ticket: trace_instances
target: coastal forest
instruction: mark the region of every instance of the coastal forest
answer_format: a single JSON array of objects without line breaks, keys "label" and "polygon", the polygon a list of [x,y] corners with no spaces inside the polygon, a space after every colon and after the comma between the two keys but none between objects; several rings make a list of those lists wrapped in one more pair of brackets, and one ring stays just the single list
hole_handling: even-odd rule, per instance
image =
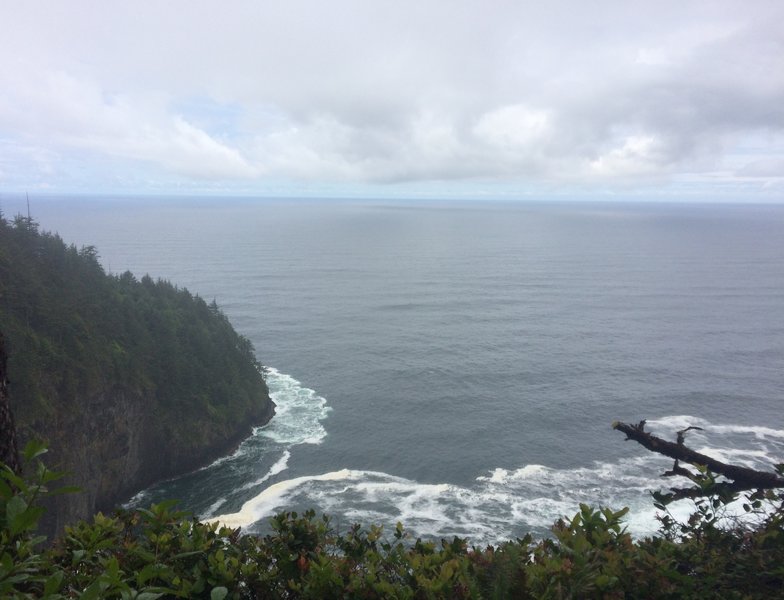
[{"label": "coastal forest", "polygon": [[67,245],[58,235],[42,231],[32,218],[19,216],[9,221],[0,217],[0,328],[5,338],[9,361],[11,401],[21,444],[30,439],[46,439],[58,468],[73,473],[68,482],[84,489],[83,494],[59,498],[48,516],[48,531],[60,531],[63,525],[92,515],[96,510],[108,509],[153,482],[191,470],[232,450],[254,427],[267,421],[275,411],[251,342],[236,332],[217,305],[167,282],[146,276],[139,279],[129,272],[118,275],[105,273],[95,247]]}]

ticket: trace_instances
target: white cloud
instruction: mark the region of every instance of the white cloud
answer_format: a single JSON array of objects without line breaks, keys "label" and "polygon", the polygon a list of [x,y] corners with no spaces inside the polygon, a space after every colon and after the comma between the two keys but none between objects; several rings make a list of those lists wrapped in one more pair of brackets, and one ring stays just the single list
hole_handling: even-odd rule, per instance
[{"label": "white cloud", "polygon": [[[722,169],[737,148],[763,131],[778,139],[784,130],[784,4],[723,1],[708,3],[546,3],[457,1],[377,3],[343,0],[327,3],[238,1],[228,5],[205,1],[110,3],[77,0],[67,3],[26,2],[0,4],[0,138],[14,142],[0,147],[0,154],[12,147],[34,148],[52,158],[50,177],[63,177],[66,155],[97,164],[109,157],[118,177],[146,168],[175,180],[264,182],[280,179],[344,183],[479,179],[524,185],[545,182],[588,186],[660,181]],[[761,143],[731,173],[775,171],[784,154],[779,143]],[[0,157],[7,181],[11,159]]]},{"label": "white cloud", "polygon": [[784,179],[784,156],[780,157],[774,157],[759,159],[748,163],[738,170],[737,175],[744,177],[767,178],[780,178]]},{"label": "white cloud", "polygon": [[636,135],[625,138],[620,146],[612,149],[589,163],[591,171],[604,178],[612,178],[617,177],[624,178],[632,176],[648,175],[656,173],[660,164],[665,160],[666,154],[659,140],[649,135]]},{"label": "white cloud", "polygon": [[533,145],[541,141],[547,132],[549,120],[546,111],[532,109],[522,104],[507,106],[487,112],[481,116],[473,129],[474,134],[483,142],[491,146],[507,149],[531,150]]},{"label": "white cloud", "polygon": [[238,150],[216,140],[178,115],[167,111],[167,95],[162,93],[120,94],[109,95],[94,81],[80,80],[64,71],[30,73],[9,82],[0,98],[0,125],[4,129],[17,130],[20,138],[32,143],[44,141],[48,144],[40,148],[41,153],[48,147],[87,149],[98,153],[158,163],[182,175],[200,178],[230,178],[255,176],[257,171],[242,156]]}]

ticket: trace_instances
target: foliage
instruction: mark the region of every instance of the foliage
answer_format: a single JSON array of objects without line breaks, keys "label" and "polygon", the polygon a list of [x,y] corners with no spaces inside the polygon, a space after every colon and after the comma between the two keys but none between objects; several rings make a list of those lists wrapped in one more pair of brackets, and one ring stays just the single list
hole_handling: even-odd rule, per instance
[{"label": "foliage", "polygon": [[[38,548],[46,539],[34,533],[44,510],[39,503],[45,498],[57,494],[76,490],[68,488],[50,490],[48,486],[63,475],[49,470],[38,458],[48,450],[39,442],[31,442],[25,447],[22,458],[28,466],[35,461],[32,475],[27,478],[18,475],[7,465],[0,463],[0,598],[50,596],[61,585],[63,574],[54,568]],[[33,594],[24,591],[34,589],[41,593]]]},{"label": "foliage", "polygon": [[[147,436],[186,448],[203,449],[206,437],[225,440],[237,434],[238,423],[257,422],[269,406],[268,392],[251,342],[236,333],[219,307],[167,282],[145,276],[138,280],[129,271],[119,275],[107,275],[99,263],[96,247],[67,246],[58,235],[40,231],[37,223],[30,218],[18,216],[10,222],[0,217],[0,320],[7,342],[17,424],[25,439],[33,435],[53,439],[69,418],[77,428],[84,420],[81,415],[103,408],[115,409],[118,396],[143,397],[150,420]],[[58,432],[48,430],[58,422]]]},{"label": "foliage", "polygon": [[390,598],[413,599],[460,598],[769,598],[784,597],[784,537],[782,530],[784,496],[768,493],[765,498],[751,497],[750,514],[772,501],[770,508],[753,527],[720,527],[716,514],[727,504],[718,497],[699,505],[689,522],[679,524],[664,514],[662,535],[635,541],[621,524],[627,510],[594,509],[583,504],[573,519],[557,521],[552,530],[553,538],[535,541],[529,536],[486,548],[470,548],[464,539],[442,540],[440,544],[410,539],[400,523],[389,538],[380,527],[351,526],[345,533],[334,532],[327,517],[318,517],[314,512],[278,514],[271,522],[273,532],[263,537],[244,535],[238,530],[198,522],[168,502],[137,510],[95,515],[92,521],[75,523],[54,545],[44,549],[33,532],[40,513],[37,500],[52,492],[46,487],[59,476],[47,470],[39,460],[43,447],[29,444],[23,455],[35,463],[30,480],[18,477],[5,467],[0,470],[0,598],[117,598],[121,599],[202,598],[213,600],[255,598]]}]

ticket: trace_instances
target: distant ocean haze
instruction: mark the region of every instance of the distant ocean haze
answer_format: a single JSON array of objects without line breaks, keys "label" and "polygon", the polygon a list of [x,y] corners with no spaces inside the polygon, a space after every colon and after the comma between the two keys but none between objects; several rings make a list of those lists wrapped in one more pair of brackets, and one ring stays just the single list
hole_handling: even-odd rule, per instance
[{"label": "distant ocean haze", "polygon": [[574,513],[580,502],[632,508],[630,527],[641,534],[656,528],[649,490],[663,485],[658,473],[669,465],[610,430],[611,421],[648,419],[651,429],[668,436],[689,423],[705,427],[687,438],[695,448],[760,468],[784,459],[784,206],[594,203],[378,202],[159,198],[112,200],[49,197],[32,201],[34,218],[69,242],[96,245],[105,268],[167,279],[221,305],[236,329],[251,339],[261,362],[274,367],[267,377],[279,414],[230,456],[201,471],[143,492],[135,501],[146,502],[172,496],[204,518],[226,515],[252,529],[263,529],[265,517],[284,509],[312,507],[330,512],[343,527],[354,521],[404,524],[421,536],[465,535],[478,543],[544,530],[560,515]]}]

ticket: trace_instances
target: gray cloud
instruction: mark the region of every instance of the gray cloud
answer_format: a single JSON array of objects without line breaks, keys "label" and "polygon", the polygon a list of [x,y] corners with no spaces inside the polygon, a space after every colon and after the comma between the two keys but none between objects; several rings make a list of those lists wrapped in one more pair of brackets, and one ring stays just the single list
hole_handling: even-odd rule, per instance
[{"label": "gray cloud", "polygon": [[[354,183],[474,179],[587,186],[651,184],[687,177],[708,182],[753,176],[769,184],[784,177],[780,169],[784,149],[784,5],[777,2],[646,3],[398,2],[233,2],[112,3],[80,1],[67,3],[13,2],[0,5],[0,53],[0,152],[37,148],[39,156],[59,156],[74,148],[84,157],[113,157],[112,167],[122,172],[124,159],[175,179],[261,181],[276,179]],[[52,177],[28,161],[30,173]],[[750,155],[746,139],[761,140]],[[8,179],[7,166],[0,170],[0,185]]]}]

